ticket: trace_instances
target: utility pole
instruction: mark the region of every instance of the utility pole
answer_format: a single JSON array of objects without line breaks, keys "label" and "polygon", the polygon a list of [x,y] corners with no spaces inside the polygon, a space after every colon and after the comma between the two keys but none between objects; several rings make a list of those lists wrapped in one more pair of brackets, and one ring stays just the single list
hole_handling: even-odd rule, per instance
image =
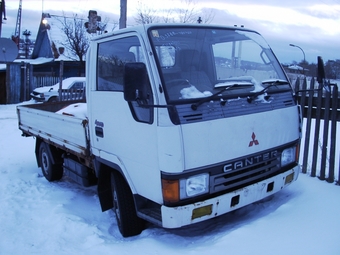
[{"label": "utility pole", "polygon": [[5,4],[5,0],[0,0],[0,39],[1,37],[2,25],[2,21],[7,19],[6,17]]},{"label": "utility pole", "polygon": [[120,16],[119,25],[119,29],[126,28],[127,14],[127,0],[121,0],[120,3]]}]

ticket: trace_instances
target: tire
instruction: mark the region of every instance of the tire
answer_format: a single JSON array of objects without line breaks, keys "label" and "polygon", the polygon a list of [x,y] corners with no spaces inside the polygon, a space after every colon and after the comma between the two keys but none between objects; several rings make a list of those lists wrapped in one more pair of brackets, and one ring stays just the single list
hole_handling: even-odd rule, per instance
[{"label": "tire", "polygon": [[39,148],[39,161],[42,172],[45,178],[50,182],[59,180],[62,178],[63,174],[63,169],[62,164],[54,164],[52,158],[51,159],[52,156],[49,150],[48,146],[45,142],[41,142]]},{"label": "tire", "polygon": [[57,102],[58,100],[58,98],[54,96],[52,97],[47,101],[50,102]]},{"label": "tire", "polygon": [[137,216],[135,205],[132,193],[128,185],[125,180],[120,174],[116,172],[111,172],[111,184],[113,195],[113,203],[114,205],[113,210],[116,216],[118,226],[119,230],[123,237],[128,237],[138,235],[145,229],[145,221]]}]

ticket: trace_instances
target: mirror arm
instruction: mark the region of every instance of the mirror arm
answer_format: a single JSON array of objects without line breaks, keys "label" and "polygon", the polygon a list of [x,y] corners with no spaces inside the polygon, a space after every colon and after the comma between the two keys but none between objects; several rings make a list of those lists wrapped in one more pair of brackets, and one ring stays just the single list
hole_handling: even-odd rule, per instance
[{"label": "mirror arm", "polygon": [[323,80],[322,85],[320,88],[314,89],[299,90],[294,93],[294,97],[296,98],[297,97],[299,93],[304,92],[312,92],[321,91],[323,89],[327,90],[328,92],[330,91],[330,87],[332,86],[336,86],[338,84],[334,83],[330,83],[330,81],[328,81],[328,84],[327,87],[324,83],[326,82],[324,81]]}]

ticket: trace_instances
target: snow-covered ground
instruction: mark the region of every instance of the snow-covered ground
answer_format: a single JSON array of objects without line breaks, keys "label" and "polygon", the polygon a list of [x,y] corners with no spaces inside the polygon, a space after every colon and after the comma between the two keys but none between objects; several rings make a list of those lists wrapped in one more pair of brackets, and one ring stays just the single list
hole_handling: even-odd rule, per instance
[{"label": "snow-covered ground", "polygon": [[340,255],[340,187],[300,173],[299,180],[274,196],[213,220],[182,229],[168,230],[151,225],[138,236],[124,239],[119,233],[113,212],[101,212],[95,187],[83,188],[64,177],[60,182],[50,183],[45,179],[36,164],[34,150],[35,139],[21,137],[16,118],[15,105],[0,105],[0,214],[0,255],[44,254],[53,255],[132,254],[162,255],[171,254],[199,254],[268,255]]}]

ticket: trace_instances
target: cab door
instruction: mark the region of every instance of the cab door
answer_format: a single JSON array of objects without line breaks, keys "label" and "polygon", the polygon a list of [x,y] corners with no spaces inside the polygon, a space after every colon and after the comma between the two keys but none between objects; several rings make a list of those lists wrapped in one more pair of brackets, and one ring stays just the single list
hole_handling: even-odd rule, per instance
[{"label": "cab door", "polygon": [[[147,65],[149,79],[151,73],[150,68],[145,60],[145,50],[140,42],[140,38],[135,34],[120,36],[102,39],[97,45],[96,70],[91,70],[91,72],[96,72],[96,79],[91,81],[96,83],[91,89],[88,109],[92,152],[98,159],[118,167],[124,174],[134,192],[149,198],[156,196],[160,192],[154,192],[156,189],[146,189],[145,182],[156,184],[160,190],[160,175],[158,167],[157,146],[157,127],[155,119],[154,107],[141,107],[135,102],[128,102],[124,100],[123,87],[124,89],[124,64],[131,62],[143,62]],[[148,90],[150,94],[150,104],[153,104],[154,96],[150,85]]]}]

